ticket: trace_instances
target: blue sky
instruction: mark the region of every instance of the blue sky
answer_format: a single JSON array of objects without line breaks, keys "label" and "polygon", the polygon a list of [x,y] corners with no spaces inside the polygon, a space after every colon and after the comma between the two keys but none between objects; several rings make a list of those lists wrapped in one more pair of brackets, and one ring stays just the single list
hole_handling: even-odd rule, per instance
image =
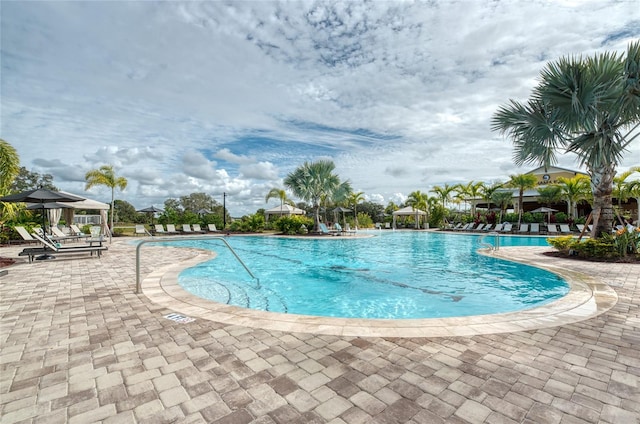
[{"label": "blue sky", "polygon": [[[349,179],[356,191],[363,191],[367,199],[382,203],[403,201],[412,190],[428,191],[435,185],[473,181],[503,181],[513,174],[530,170],[513,166],[511,142],[489,130],[491,114],[510,99],[526,100],[544,63],[562,56],[624,50],[631,40],[640,38],[640,14],[635,1],[474,1],[278,2],[265,0],[249,2],[1,1],[1,137],[17,148],[22,165],[33,171],[52,174],[59,188],[107,202],[111,191],[97,187],[84,192],[84,173],[110,163],[130,185],[116,196],[140,208],[196,192],[206,192],[221,202],[224,191],[233,217],[266,207],[264,196],[273,187],[282,187],[282,179],[305,161],[332,158],[342,179]],[[640,164],[640,142],[634,142],[620,171]],[[578,170],[574,156],[562,156],[559,166]]]}]

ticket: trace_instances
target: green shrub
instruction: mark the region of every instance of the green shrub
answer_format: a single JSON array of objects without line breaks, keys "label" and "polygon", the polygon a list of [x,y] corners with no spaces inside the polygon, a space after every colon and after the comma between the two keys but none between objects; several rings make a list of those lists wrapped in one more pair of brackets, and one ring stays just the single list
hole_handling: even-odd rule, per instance
[{"label": "green shrub", "polygon": [[575,251],[579,256],[591,259],[610,259],[618,256],[614,243],[612,239],[600,238],[602,239],[587,239],[581,242],[576,242],[571,245],[571,250]]},{"label": "green shrub", "polygon": [[555,215],[556,222],[559,223],[567,223],[568,221],[568,216],[566,213],[562,212],[557,212]]},{"label": "green shrub", "polygon": [[284,234],[290,235],[297,234],[301,234],[304,232],[302,227],[303,225],[308,229],[312,228],[314,223],[312,219],[304,216],[292,215],[294,216],[284,216],[275,221],[273,225],[277,230]]},{"label": "green shrub", "polygon": [[259,213],[257,213],[252,215],[244,216],[239,220],[234,221],[230,225],[230,230],[238,232],[262,232],[265,226],[264,215]]},{"label": "green shrub", "polygon": [[551,246],[564,253],[568,253],[572,248],[575,243],[574,237],[570,235],[568,236],[563,236],[559,237],[547,238],[547,241]]}]

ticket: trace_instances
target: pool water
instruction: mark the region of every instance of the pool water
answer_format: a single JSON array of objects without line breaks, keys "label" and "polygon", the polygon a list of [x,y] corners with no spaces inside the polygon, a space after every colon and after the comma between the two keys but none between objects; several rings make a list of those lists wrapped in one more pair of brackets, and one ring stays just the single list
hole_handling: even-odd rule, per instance
[{"label": "pool water", "polygon": [[[541,269],[478,254],[480,236],[429,232],[384,231],[371,238],[336,237],[320,239],[265,237],[228,237],[227,241],[259,280],[254,280],[221,241],[195,241],[170,243],[210,249],[218,253],[216,258],[185,270],[179,276],[179,284],[194,295],[222,303],[266,311],[332,317],[397,319],[466,316],[510,312],[539,306],[564,296],[569,290],[568,285],[557,275]],[[539,237],[500,237],[501,246],[547,246],[546,239]]]}]

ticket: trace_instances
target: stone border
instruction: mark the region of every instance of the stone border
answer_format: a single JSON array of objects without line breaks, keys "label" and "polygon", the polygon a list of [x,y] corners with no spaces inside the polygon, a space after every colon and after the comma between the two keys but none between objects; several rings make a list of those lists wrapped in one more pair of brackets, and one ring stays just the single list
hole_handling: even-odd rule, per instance
[{"label": "stone border", "polygon": [[142,292],[154,303],[194,318],[250,327],[281,331],[331,335],[373,337],[439,337],[468,336],[523,331],[552,327],[582,321],[602,314],[615,305],[618,298],[616,292],[606,284],[585,274],[564,269],[560,261],[537,254],[542,258],[537,258],[535,251],[524,258],[516,258],[515,249],[529,249],[530,253],[534,248],[508,247],[491,254],[505,260],[510,260],[541,268],[554,273],[565,279],[570,286],[570,291],[566,296],[551,303],[537,308],[508,313],[462,317],[388,320],[382,319],[333,318],[259,311],[223,304],[197,297],[183,289],[178,283],[178,275],[183,270],[212,258],[215,254],[202,251],[194,258],[158,269],[145,277],[141,283]]}]

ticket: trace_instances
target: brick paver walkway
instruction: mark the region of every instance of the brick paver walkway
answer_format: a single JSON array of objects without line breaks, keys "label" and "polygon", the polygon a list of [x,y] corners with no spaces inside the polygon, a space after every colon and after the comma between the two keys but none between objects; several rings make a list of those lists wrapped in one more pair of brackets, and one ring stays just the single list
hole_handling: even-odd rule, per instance
[{"label": "brick paver walkway", "polygon": [[[640,423],[640,265],[597,264],[549,259],[570,269],[598,276],[616,290],[620,300],[611,310],[593,319],[563,326],[523,332],[467,337],[427,338],[374,338],[329,336],[248,328],[199,319],[183,325],[162,317],[172,311],[151,303],[144,295],[135,295],[135,247],[118,240],[101,259],[60,259],[10,267],[9,274],[0,278],[0,422],[5,423],[279,423],[618,423]],[[143,276],[161,266],[196,256],[195,252],[183,249],[153,247],[143,252]],[[512,248],[509,257],[532,255],[530,249]],[[16,256],[17,248],[1,248],[0,256]]]}]

